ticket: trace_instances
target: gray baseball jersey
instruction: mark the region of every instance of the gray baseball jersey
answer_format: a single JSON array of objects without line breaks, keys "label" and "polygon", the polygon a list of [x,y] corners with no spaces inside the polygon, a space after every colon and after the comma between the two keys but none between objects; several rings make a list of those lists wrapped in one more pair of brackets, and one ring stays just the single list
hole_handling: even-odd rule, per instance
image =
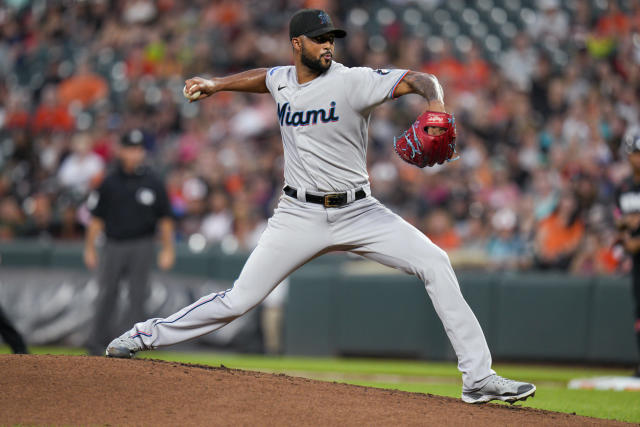
[{"label": "gray baseball jersey", "polygon": [[334,61],[328,71],[310,82],[298,84],[295,66],[274,67],[267,72],[266,84],[277,105],[278,117],[283,141],[285,162],[284,175],[286,184],[295,188],[318,192],[330,192],[343,191],[368,185],[366,158],[369,118],[374,107],[391,98],[395,88],[408,70],[375,70],[363,67],[349,68]]}]

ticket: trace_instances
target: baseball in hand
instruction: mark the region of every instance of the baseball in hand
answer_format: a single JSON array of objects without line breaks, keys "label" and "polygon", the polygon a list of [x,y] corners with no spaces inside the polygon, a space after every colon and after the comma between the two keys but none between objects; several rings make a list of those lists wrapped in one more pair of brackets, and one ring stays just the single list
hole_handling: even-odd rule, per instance
[{"label": "baseball in hand", "polygon": [[187,91],[186,84],[183,89],[183,94],[185,97],[186,98],[192,101],[193,101],[197,100],[200,96],[201,95],[201,91],[197,91],[191,94],[190,95]]}]

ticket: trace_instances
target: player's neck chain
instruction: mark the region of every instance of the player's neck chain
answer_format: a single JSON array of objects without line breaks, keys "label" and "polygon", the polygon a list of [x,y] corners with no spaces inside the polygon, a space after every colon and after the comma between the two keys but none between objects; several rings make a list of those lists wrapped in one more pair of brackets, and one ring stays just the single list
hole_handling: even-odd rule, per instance
[{"label": "player's neck chain", "polygon": [[314,125],[318,123],[318,120],[323,123],[337,122],[339,119],[335,112],[336,102],[332,101],[329,106],[329,110],[321,109],[297,111],[291,111],[289,102],[284,103],[282,106],[278,103],[278,117],[281,126],[299,126]]}]

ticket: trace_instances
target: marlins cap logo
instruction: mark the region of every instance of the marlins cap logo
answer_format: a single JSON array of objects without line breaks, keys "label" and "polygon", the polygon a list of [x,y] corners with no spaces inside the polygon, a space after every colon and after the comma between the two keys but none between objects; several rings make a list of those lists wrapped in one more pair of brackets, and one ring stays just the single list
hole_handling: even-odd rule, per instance
[{"label": "marlins cap logo", "polygon": [[321,23],[325,25],[328,24],[329,18],[329,17],[326,12],[322,11],[318,14],[319,20],[320,18]]}]

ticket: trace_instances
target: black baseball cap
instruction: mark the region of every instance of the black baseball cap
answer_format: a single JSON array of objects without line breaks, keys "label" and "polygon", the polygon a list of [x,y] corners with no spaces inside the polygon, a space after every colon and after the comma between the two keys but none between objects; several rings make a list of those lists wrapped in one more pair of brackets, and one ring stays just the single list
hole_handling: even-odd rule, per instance
[{"label": "black baseball cap", "polygon": [[336,28],[328,14],[322,10],[316,9],[302,9],[294,14],[290,21],[289,27],[290,39],[303,35],[310,37],[316,37],[323,34],[331,33],[338,38],[344,38],[347,34],[344,30]]},{"label": "black baseball cap", "polygon": [[120,141],[122,146],[131,147],[144,147],[144,135],[142,131],[138,129],[133,129],[122,136]]}]

